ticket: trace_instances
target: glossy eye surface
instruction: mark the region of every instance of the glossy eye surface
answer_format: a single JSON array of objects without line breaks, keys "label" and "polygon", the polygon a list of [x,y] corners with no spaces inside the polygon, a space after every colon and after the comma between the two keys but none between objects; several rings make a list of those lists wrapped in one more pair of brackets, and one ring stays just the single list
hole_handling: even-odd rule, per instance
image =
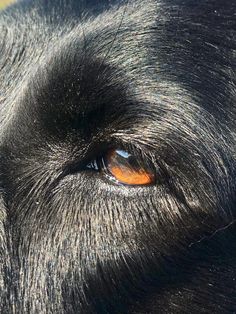
[{"label": "glossy eye surface", "polygon": [[107,173],[111,176],[119,183],[127,185],[150,185],[155,183],[155,175],[153,170],[151,167],[137,159],[136,157],[129,153],[123,150],[114,149],[109,151],[105,157],[103,157],[103,165]]}]

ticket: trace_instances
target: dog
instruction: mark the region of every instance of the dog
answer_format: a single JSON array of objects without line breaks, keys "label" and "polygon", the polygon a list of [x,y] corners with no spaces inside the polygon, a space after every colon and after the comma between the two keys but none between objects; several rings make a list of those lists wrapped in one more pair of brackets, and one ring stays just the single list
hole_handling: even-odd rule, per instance
[{"label": "dog", "polygon": [[2,314],[21,313],[127,313],[131,314],[158,313],[236,313],[236,231],[235,227],[236,177],[236,2],[226,0],[123,0],[80,0],[22,0],[0,12],[0,74],[1,78],[0,107],[0,196],[0,305]]}]

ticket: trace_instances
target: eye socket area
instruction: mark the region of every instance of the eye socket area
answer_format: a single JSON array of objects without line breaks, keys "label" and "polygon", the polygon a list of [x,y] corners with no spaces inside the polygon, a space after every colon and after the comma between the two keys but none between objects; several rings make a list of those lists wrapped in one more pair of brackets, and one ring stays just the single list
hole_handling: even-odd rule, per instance
[{"label": "eye socket area", "polygon": [[89,164],[88,167],[100,172],[114,182],[118,184],[133,186],[148,186],[154,184],[156,180],[154,171],[153,167],[142,158],[138,158],[133,154],[121,149],[110,149],[100,158],[94,162]]}]

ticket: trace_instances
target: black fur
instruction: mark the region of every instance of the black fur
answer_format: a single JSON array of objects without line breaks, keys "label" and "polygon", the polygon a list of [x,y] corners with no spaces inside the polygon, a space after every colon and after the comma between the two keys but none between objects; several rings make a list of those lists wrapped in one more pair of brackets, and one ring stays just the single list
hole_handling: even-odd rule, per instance
[{"label": "black fur", "polygon": [[[231,0],[138,0],[134,1],[52,0],[21,1],[0,13],[0,190],[0,279],[1,313],[140,313],[236,313],[236,231],[235,224],[236,126],[236,2]],[[157,182],[154,186],[138,187],[116,185],[101,173],[86,169],[87,164],[108,151],[112,147],[131,151],[139,159],[149,160],[156,169]]]}]

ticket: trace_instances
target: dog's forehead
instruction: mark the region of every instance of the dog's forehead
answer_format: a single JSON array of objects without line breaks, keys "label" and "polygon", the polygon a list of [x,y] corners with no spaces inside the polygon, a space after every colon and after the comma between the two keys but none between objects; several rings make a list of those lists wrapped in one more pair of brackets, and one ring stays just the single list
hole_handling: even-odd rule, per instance
[{"label": "dog's forehead", "polygon": [[[145,49],[147,49],[148,39],[142,33],[145,29],[149,30],[154,21],[154,17],[151,12],[142,8],[137,4],[127,9],[127,5],[121,5],[118,7],[112,7],[106,6],[104,10],[98,14],[92,14],[89,10],[87,4],[79,5],[81,13],[80,15],[68,13],[67,4],[62,5],[55,9],[54,5],[50,5],[50,12],[40,11],[43,6],[40,2],[33,3],[32,7],[20,4],[1,14],[1,31],[0,36],[2,56],[1,61],[1,75],[3,76],[1,88],[1,93],[3,97],[8,97],[14,93],[14,89],[27,83],[37,74],[38,68],[45,69],[52,63],[58,61],[58,66],[74,62],[78,64],[83,62],[82,58],[86,57],[88,62],[100,59],[102,64],[103,58],[108,63],[122,66],[122,62],[134,69],[139,60],[145,56]],[[67,12],[68,18],[64,16],[64,12]],[[87,7],[85,11],[81,8]],[[112,57],[110,53],[112,49]],[[8,96],[4,94],[8,92]]]},{"label": "dog's forehead", "polygon": [[[30,4],[21,2],[1,15],[1,20],[2,70],[4,74],[2,90],[4,95],[4,85],[14,85],[25,76],[36,71],[37,67],[58,55],[58,51],[63,50],[61,56],[65,61],[76,54],[91,54],[95,58],[105,58],[106,62],[125,68],[127,74],[133,71],[154,76],[163,79],[162,73],[173,80],[177,77],[188,83],[191,75],[197,79],[201,79],[202,72],[213,71],[214,64],[224,62],[223,67],[230,67],[230,59],[226,59],[227,55],[235,49],[233,40],[235,33],[233,13],[235,9],[233,4],[226,3],[223,8],[216,0],[214,5],[207,3],[188,1],[168,1],[164,3],[160,1],[130,1],[126,2],[112,1],[102,1],[100,6],[93,1],[72,1],[68,2],[60,1],[56,7],[54,1],[34,1]],[[226,27],[228,30],[226,37],[222,29]],[[209,56],[215,61],[209,64]],[[17,78],[14,84],[10,83],[15,77]]]},{"label": "dog's forehead", "polygon": [[[107,75],[115,81],[127,81],[126,90],[132,87],[132,94],[144,102],[149,98],[166,98],[180,94],[182,88],[187,89],[190,93],[194,90],[195,98],[204,100],[204,105],[211,113],[223,115],[221,108],[214,102],[214,98],[210,97],[211,85],[209,78],[213,76],[219,88],[215,91],[222,99],[222,79],[228,80],[225,71],[231,71],[233,59],[227,57],[234,49],[232,39],[235,33],[232,27],[233,19],[230,15],[234,5],[227,5],[223,8],[216,2],[213,9],[209,3],[197,3],[190,1],[183,2],[139,1],[130,1],[126,2],[108,1],[103,2],[99,5],[93,1],[78,1],[60,2],[56,7],[54,2],[34,1],[30,4],[22,2],[1,15],[1,30],[0,37],[2,48],[1,94],[2,102],[6,100],[1,108],[5,113],[10,102],[9,108],[22,97],[29,84],[35,81],[40,71],[47,75],[51,73],[60,74],[61,67],[63,75],[73,76],[74,72],[79,71],[79,65],[83,65],[84,71],[88,70],[92,63],[99,62],[111,67],[113,72]],[[226,38],[221,28],[226,26],[229,30]],[[168,94],[170,81],[173,90]],[[67,67],[67,73],[63,70]],[[226,47],[232,46],[231,50]]]}]

